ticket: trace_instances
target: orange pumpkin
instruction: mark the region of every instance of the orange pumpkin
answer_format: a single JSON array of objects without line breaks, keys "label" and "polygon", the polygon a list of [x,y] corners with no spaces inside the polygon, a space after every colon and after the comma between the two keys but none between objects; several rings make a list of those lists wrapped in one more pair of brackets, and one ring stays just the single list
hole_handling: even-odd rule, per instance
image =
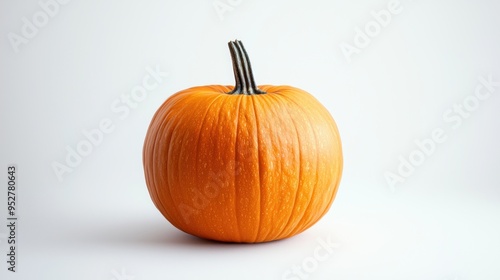
[{"label": "orange pumpkin", "polygon": [[236,86],[211,85],[194,87],[178,92],[167,99],[154,115],[146,135],[143,152],[143,161],[146,181],[149,192],[156,207],[175,227],[187,233],[200,237],[219,241],[252,243],[283,239],[297,234],[312,226],[328,211],[335,197],[341,177],[343,162],[340,137],[335,122],[327,110],[310,94],[300,89],[288,86],[255,85],[247,53],[240,41],[230,41],[229,45],[236,81]]}]

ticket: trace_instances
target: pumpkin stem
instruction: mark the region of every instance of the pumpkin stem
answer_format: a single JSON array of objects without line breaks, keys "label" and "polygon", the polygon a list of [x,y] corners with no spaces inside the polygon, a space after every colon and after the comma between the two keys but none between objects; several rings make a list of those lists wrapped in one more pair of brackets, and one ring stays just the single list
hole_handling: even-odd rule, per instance
[{"label": "pumpkin stem", "polygon": [[233,71],[235,76],[235,85],[234,89],[227,94],[242,94],[246,95],[261,94],[267,93],[259,89],[256,85],[254,80],[249,58],[240,40],[235,40],[228,43],[231,55],[233,67]]}]

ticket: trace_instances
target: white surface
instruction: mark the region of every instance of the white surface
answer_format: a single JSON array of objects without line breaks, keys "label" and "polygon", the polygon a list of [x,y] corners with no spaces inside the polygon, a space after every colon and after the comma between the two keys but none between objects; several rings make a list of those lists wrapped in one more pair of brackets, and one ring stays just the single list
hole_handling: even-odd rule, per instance
[{"label": "white surface", "polygon": [[[5,187],[7,164],[15,163],[19,170],[18,273],[8,272],[5,261],[0,262],[0,279],[128,279],[216,279],[394,279],[459,280],[500,278],[500,149],[499,86],[455,130],[442,116],[447,110],[474,93],[480,77],[492,76],[494,81],[500,81],[500,39],[497,1],[400,1],[401,10],[349,63],[339,47],[342,42],[353,44],[356,27],[362,28],[374,19],[370,12],[385,9],[390,1],[229,1],[235,5],[219,19],[211,1],[73,1],[65,5],[16,53],[8,39],[9,32],[21,33],[24,17],[31,19],[41,9],[37,1],[1,1],[0,7],[0,99],[0,177]],[[339,127],[344,145],[345,169],[339,192],[330,212],[316,225],[301,235],[283,241],[254,245],[223,244],[204,241],[187,235],[172,227],[154,207],[147,192],[142,172],[141,153],[144,136],[153,113],[166,98],[175,92],[198,84],[233,84],[231,63],[226,43],[234,39],[243,40],[251,59],[257,84],[289,84],[310,91],[330,110]],[[107,117],[115,128],[60,183],[51,166],[54,161],[64,162],[68,145],[73,148],[84,139],[82,131],[94,129]],[[400,155],[407,158],[416,148],[414,140],[428,138],[435,128],[442,129],[447,137],[404,182],[390,188],[384,177],[385,172],[397,172]],[[110,107],[123,94],[129,95],[148,73],[148,67],[170,73],[128,115],[116,114]],[[315,250],[328,238],[338,246],[314,267]],[[6,224],[6,191],[0,191],[0,225]],[[6,255],[6,226],[0,226],[0,260]],[[303,275],[286,274],[288,270],[304,264],[310,272]]]}]

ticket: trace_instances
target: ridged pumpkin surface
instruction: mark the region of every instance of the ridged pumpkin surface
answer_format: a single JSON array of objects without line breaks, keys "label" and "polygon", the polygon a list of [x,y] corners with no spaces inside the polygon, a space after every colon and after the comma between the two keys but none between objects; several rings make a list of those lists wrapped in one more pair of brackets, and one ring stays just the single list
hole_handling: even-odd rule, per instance
[{"label": "ridged pumpkin surface", "polygon": [[300,89],[288,86],[258,86],[265,94],[226,94],[233,90],[233,86],[214,85],[189,88],[173,95],[164,102],[152,119],[145,141],[143,152],[144,167],[147,186],[154,203],[161,213],[177,228],[193,235],[209,239],[231,242],[262,242],[286,238],[302,232],[318,221],[329,209],[337,191],[341,176],[343,163],[340,137],[335,122],[327,110],[310,94]]}]

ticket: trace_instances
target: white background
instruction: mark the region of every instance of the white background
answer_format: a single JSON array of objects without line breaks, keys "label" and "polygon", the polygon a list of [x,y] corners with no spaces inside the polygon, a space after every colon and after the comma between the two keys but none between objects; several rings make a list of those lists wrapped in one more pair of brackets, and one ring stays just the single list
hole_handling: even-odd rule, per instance
[{"label": "white background", "polygon": [[[500,82],[500,1],[458,1],[400,0],[400,11],[363,46],[355,43],[356,27],[362,30],[375,19],[371,13],[386,9],[389,1],[226,1],[69,1],[17,47],[10,41],[13,33],[23,37],[24,16],[30,22],[43,20],[43,10],[38,1],[0,1],[0,176],[3,187],[0,192],[0,279],[139,279],[364,279],[487,280],[500,278],[500,101],[500,86],[496,86],[488,98],[479,101],[460,124],[442,118],[454,105],[472,101],[481,76]],[[171,226],[153,206],[146,189],[142,167],[142,145],[150,118],[165,99],[177,91],[196,85],[234,83],[227,41],[242,39],[250,56],[257,84],[288,84],[308,90],[328,108],[338,124],[344,146],[345,168],[338,195],[328,215],[304,233],[286,240],[256,245],[221,244],[202,240],[183,233]],[[18,165],[18,273],[7,272],[6,174],[9,163]],[[73,149],[86,138],[81,131],[96,129],[103,119],[110,119],[115,129],[59,181],[51,165],[55,162],[64,164],[68,146]],[[430,137],[434,129],[441,129],[447,138],[408,176],[391,188],[385,178],[386,171],[398,174],[399,161],[418,150],[415,141]],[[156,67],[167,74],[127,116],[112,111],[111,106],[127,95]],[[322,261],[316,261],[314,251],[327,239],[339,245]],[[360,50],[348,57],[341,51],[342,41]],[[218,14],[213,4],[227,3],[231,9]],[[295,265],[305,274],[292,274],[291,270]]]}]

